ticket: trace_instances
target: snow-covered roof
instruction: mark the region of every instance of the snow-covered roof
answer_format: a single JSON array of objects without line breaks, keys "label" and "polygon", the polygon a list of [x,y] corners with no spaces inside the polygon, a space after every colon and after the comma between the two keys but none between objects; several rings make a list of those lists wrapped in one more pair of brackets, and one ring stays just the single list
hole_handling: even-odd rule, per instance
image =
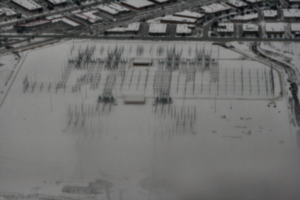
[{"label": "snow-covered roof", "polygon": [[60,14],[56,14],[58,15],[54,15],[46,17],[46,19],[51,20],[61,18],[64,16]]},{"label": "snow-covered roof", "polygon": [[123,0],[122,3],[138,9],[143,8],[145,7],[154,5],[155,4],[151,2],[146,0]]},{"label": "snow-covered roof", "polygon": [[96,23],[94,22],[101,21],[102,19],[102,18],[95,15],[93,14],[98,11],[89,11],[87,12],[73,14],[76,16],[91,23]]},{"label": "snow-covered roof", "polygon": [[185,11],[175,13],[174,15],[177,16],[192,18],[196,18],[199,19],[203,17],[204,15],[200,13],[195,12],[187,10],[183,10]]},{"label": "snow-covered roof", "polygon": [[38,20],[27,23],[19,24],[15,26],[17,27],[30,27],[39,26],[44,24],[51,23],[51,21],[49,20],[43,19],[45,20]]},{"label": "snow-covered roof", "polygon": [[0,15],[4,14],[4,15],[9,17],[12,16],[16,15],[17,13],[14,11],[8,8],[4,7],[0,8]]},{"label": "snow-covered roof", "polygon": [[298,9],[282,9],[283,13],[283,16],[286,18],[292,18],[296,17],[296,18],[300,17],[300,10]]},{"label": "snow-covered roof", "polygon": [[153,0],[154,2],[161,3],[165,3],[171,1],[169,0]]},{"label": "snow-covered roof", "polygon": [[300,24],[298,23],[291,23],[290,26],[292,32],[300,32]]},{"label": "snow-covered roof", "polygon": [[165,24],[150,24],[149,33],[166,33],[166,31],[167,25]]},{"label": "snow-covered roof", "polygon": [[285,23],[266,23],[265,28],[266,28],[266,32],[284,32],[285,29],[284,24]]},{"label": "snow-covered roof", "polygon": [[258,32],[259,30],[259,26],[256,24],[243,24],[242,28],[244,32]]},{"label": "snow-covered roof", "polygon": [[119,11],[110,7],[106,5],[99,5],[97,8],[102,11],[106,12],[110,14],[115,15],[119,13]]},{"label": "snow-covered roof", "polygon": [[217,32],[221,32],[232,33],[234,32],[234,24],[232,23],[219,23],[217,30]]},{"label": "snow-covered roof", "polygon": [[176,27],[176,34],[189,34],[193,31],[189,28],[189,25],[183,24],[178,24]]},{"label": "snow-covered roof", "polygon": [[276,17],[278,14],[277,10],[263,10],[263,16],[266,17]]},{"label": "snow-covered roof", "polygon": [[57,4],[66,3],[66,0],[46,0],[55,5]]},{"label": "snow-covered roof", "polygon": [[112,3],[108,4],[108,6],[120,12],[127,12],[131,10],[127,8],[125,8],[125,7],[115,3]]},{"label": "snow-covered roof", "polygon": [[69,19],[65,17],[60,19],[62,20],[61,21],[71,26],[76,27],[82,25],[78,23],[73,20]]},{"label": "snow-covered roof", "polygon": [[261,0],[246,0],[246,2],[251,3],[258,3],[263,1]]},{"label": "snow-covered roof", "polygon": [[29,10],[33,10],[42,8],[43,7],[35,2],[36,1],[30,0],[13,0],[11,1]]},{"label": "snow-covered roof", "polygon": [[251,20],[258,19],[258,13],[250,13],[252,14],[239,15],[232,18],[232,20],[241,20],[242,21],[247,20]]},{"label": "snow-covered roof", "polygon": [[130,24],[129,23],[128,27],[118,27],[106,30],[106,32],[121,32],[119,33],[128,32],[139,31],[140,25],[140,23],[139,22],[135,22]]},{"label": "snow-covered roof", "polygon": [[247,6],[248,5],[244,2],[239,0],[228,0],[227,3],[228,4],[232,6],[240,8],[243,7]]},{"label": "snow-covered roof", "polygon": [[229,10],[230,8],[230,7],[224,4],[214,3],[206,6],[202,6],[201,9],[202,9],[207,13],[214,13],[222,11]]},{"label": "snow-covered roof", "polygon": [[162,23],[164,19],[166,21],[171,21],[177,23],[196,23],[197,20],[195,19],[188,18],[175,16],[169,15],[164,17],[163,17],[160,19]]}]

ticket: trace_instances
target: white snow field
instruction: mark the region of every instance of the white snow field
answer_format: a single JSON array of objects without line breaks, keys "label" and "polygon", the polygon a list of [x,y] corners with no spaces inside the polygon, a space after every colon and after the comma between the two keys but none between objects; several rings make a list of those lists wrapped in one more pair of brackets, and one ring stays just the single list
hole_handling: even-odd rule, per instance
[{"label": "white snow field", "polygon": [[[300,181],[299,169],[300,161],[295,124],[285,94],[285,88],[281,74],[267,66],[227,49],[203,42],[106,41],[99,40],[88,41],[74,40],[29,51],[7,95],[0,109],[0,196],[18,198],[54,198],[120,200],[213,199],[299,199],[300,195],[298,188]],[[98,192],[89,191],[81,189],[98,180],[104,180],[109,183]],[[146,96],[145,104],[127,104],[123,102],[124,96]],[[115,103],[97,103],[99,95],[104,96],[104,90],[116,99]],[[173,99],[171,104],[155,103],[155,98],[161,97],[163,91]],[[134,59],[139,59],[152,60],[152,66],[133,66]],[[198,59],[202,54],[209,58],[209,65],[205,68],[205,58],[201,63]],[[65,186],[78,187],[68,193],[62,191]],[[169,71],[167,55],[171,59],[172,66],[179,67]],[[177,66],[175,57],[181,55]]]}]

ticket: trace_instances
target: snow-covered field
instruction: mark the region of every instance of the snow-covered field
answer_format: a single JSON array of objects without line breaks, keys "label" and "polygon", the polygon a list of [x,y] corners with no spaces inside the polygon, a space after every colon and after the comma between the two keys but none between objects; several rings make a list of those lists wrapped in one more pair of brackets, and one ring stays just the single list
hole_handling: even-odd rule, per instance
[{"label": "snow-covered field", "polygon": [[[286,97],[281,95],[283,90],[280,76],[276,70],[271,71],[269,67],[232,51],[206,43],[173,42],[93,41],[70,41],[29,51],[13,84],[0,110],[0,191],[33,194],[53,195],[85,198],[81,195],[62,193],[63,186],[85,186],[99,179],[110,181],[114,185],[98,194],[97,199],[151,200],[177,199],[298,199],[300,195],[298,189],[300,181],[299,171],[300,163],[295,130]],[[153,104],[157,93],[153,88],[161,73],[166,73],[166,56],[171,51],[181,53],[179,68],[171,73],[170,97],[174,100],[172,104]],[[81,50],[91,49],[95,45],[95,50],[91,60],[99,61],[71,69],[65,82],[65,88],[55,89],[58,84],[63,84],[62,77],[66,77],[69,59],[74,60]],[[126,64],[120,64],[118,70],[107,70],[102,62],[116,47],[123,52],[121,58]],[[98,96],[102,95],[109,76],[117,76],[112,88],[112,93],[116,98],[116,104],[97,103]],[[204,70],[204,63],[195,65],[196,51],[209,55],[217,64]],[[123,97],[130,94],[147,96],[146,103],[141,105],[132,105],[124,104]],[[151,59],[154,63],[149,67],[132,66],[136,58]],[[24,81],[28,76],[29,89],[24,93]]]}]

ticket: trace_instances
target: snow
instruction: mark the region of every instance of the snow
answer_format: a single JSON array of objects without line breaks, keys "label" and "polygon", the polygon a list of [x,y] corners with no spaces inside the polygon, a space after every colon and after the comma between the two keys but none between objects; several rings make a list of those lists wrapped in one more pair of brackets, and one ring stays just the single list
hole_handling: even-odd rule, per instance
[{"label": "snow", "polygon": [[126,8],[125,7],[115,3],[111,3],[109,4],[108,5],[108,6],[120,12],[128,12],[131,10]]},{"label": "snow", "polygon": [[61,14],[56,14],[58,15],[47,16],[46,18],[47,20],[51,20],[61,18],[64,16]]},{"label": "snow", "polygon": [[114,9],[111,7],[107,5],[99,5],[97,8],[100,10],[108,13],[114,15],[118,14],[120,12],[118,10]]},{"label": "snow", "polygon": [[266,23],[265,27],[266,31],[266,32],[270,33],[275,32],[275,33],[277,32],[281,32],[283,33],[285,29],[285,24],[283,23]]},{"label": "snow", "polygon": [[170,1],[171,0],[152,0],[158,3],[166,3]]},{"label": "snow", "polygon": [[[265,84],[270,84],[269,66],[208,42],[164,41],[144,41],[71,40],[54,45],[28,51],[23,63],[19,63],[20,70],[0,110],[0,139],[1,143],[0,160],[0,196],[12,193],[20,199],[27,194],[38,195],[27,199],[103,199],[129,199],[133,200],[146,199],[150,200],[165,199],[241,199],[270,199],[276,196],[299,198],[299,172],[300,162],[294,131],[298,128],[291,125],[287,97],[280,94],[285,82],[280,73],[274,70],[275,96],[271,95]],[[125,77],[121,88],[122,78],[117,70],[117,79],[113,90],[117,99],[116,105],[97,103],[97,99],[103,90],[107,78],[111,71],[102,68],[99,88],[92,90],[89,85],[82,84],[81,91],[72,92],[71,88],[78,78],[94,66],[90,65],[83,69],[72,69],[65,92],[61,89],[55,93],[55,85],[59,80],[69,58],[74,58],[80,49],[83,50],[94,45],[96,49],[93,58],[105,59],[116,47],[124,49],[121,59],[127,60]],[[167,52],[175,48],[175,52],[182,52],[181,59],[188,64],[180,63],[180,69],[172,72],[171,95],[174,103],[153,106],[154,98],[153,89],[155,73],[159,71],[159,61],[165,59]],[[188,79],[187,71],[193,67],[192,61],[196,58],[196,51],[200,51],[219,61],[219,83],[210,81],[210,70],[200,70],[195,73],[195,89],[193,94],[193,81]],[[103,179],[111,182],[113,187],[96,196],[64,194],[61,189],[66,185],[85,186],[97,179]],[[145,96],[146,102],[142,105],[126,105],[122,102],[127,95]],[[144,68],[131,67],[134,58],[152,58],[154,67]],[[23,93],[23,80],[28,75],[30,87],[29,92]],[[150,181],[150,190],[143,183],[146,179]],[[30,86],[36,81],[36,88],[32,91]],[[276,107],[267,105],[272,101],[276,102]],[[72,112],[74,118],[70,120],[67,114]],[[160,184],[151,185],[157,178]],[[142,46],[144,47],[143,54],[138,53]],[[52,88],[48,91],[48,84],[52,82]],[[39,89],[43,82],[45,88]]]},{"label": "snow", "polygon": [[1,8],[0,9],[0,15],[4,15],[3,14],[8,17],[15,16],[17,13],[14,11],[8,8],[3,7]]},{"label": "snow", "polygon": [[149,31],[149,33],[156,34],[156,33],[159,34],[165,34],[166,32],[167,25],[165,24],[150,24]]},{"label": "snow", "polygon": [[248,5],[244,2],[239,0],[228,0],[226,3],[232,6],[240,8],[243,7],[247,6]]},{"label": "snow", "polygon": [[139,22],[136,22],[128,24],[128,26],[126,27],[118,27],[106,30],[108,32],[121,32],[119,33],[128,32],[135,32],[139,31],[140,27],[140,23]]},{"label": "snow", "polygon": [[95,15],[94,14],[94,13],[98,12],[94,10],[93,11],[89,11],[80,13],[75,13],[74,15],[77,17],[87,21],[91,23],[95,23],[102,20],[102,18]]},{"label": "snow", "polygon": [[205,11],[205,12],[210,14],[220,12],[227,10],[231,9],[230,8],[230,7],[224,4],[214,3],[206,6],[202,6],[201,9]]},{"label": "snow", "polygon": [[155,4],[149,1],[145,0],[137,0],[139,1],[133,0],[124,0],[121,2],[127,5],[131,6],[138,9],[143,8],[148,6],[152,6],[155,5]]},{"label": "snow", "polygon": [[63,3],[66,3],[68,1],[64,0],[47,0],[50,2],[55,5]]},{"label": "snow", "polygon": [[192,31],[189,27],[188,25],[182,24],[178,24],[176,27],[176,34],[191,34],[192,32]]},{"label": "snow", "polygon": [[160,19],[161,22],[166,21],[165,23],[171,22],[178,23],[191,23],[193,24],[197,22],[197,20],[195,19],[188,18],[184,17],[180,17],[171,15],[166,15],[168,16],[165,16],[161,18]]},{"label": "snow", "polygon": [[227,33],[233,33],[234,31],[234,24],[232,23],[219,23],[217,30],[218,32]]},{"label": "snow", "polygon": [[173,15],[181,17],[193,18],[200,19],[204,16],[203,14],[187,10],[183,10],[185,11],[174,13]]},{"label": "snow", "polygon": [[263,10],[262,12],[264,17],[277,17],[278,13],[277,10]]},{"label": "snow", "polygon": [[292,33],[293,32],[300,32],[300,24],[298,23],[291,23],[290,25]]},{"label": "snow", "polygon": [[251,3],[259,3],[263,1],[261,0],[246,0],[246,2]]},{"label": "snow", "polygon": [[50,23],[52,21],[48,20],[38,20],[30,22],[27,23],[15,25],[18,27],[31,27],[38,26]]},{"label": "snow", "polygon": [[61,21],[73,27],[77,27],[81,25],[81,24],[78,23],[73,20],[71,20],[65,17],[63,17],[62,19],[61,17]]},{"label": "snow", "polygon": [[258,14],[256,13],[250,13],[252,14],[239,15],[232,18],[231,20],[240,21],[247,21],[254,20],[258,19]]},{"label": "snow", "polygon": [[258,32],[259,30],[259,26],[256,24],[243,24],[242,27],[243,31],[246,32]]},{"label": "snow", "polygon": [[43,7],[35,2],[36,1],[30,0],[13,0],[11,1],[29,10],[33,10],[42,8]]},{"label": "snow", "polygon": [[300,10],[298,9],[282,9],[283,14],[284,18],[299,18],[300,16]]}]

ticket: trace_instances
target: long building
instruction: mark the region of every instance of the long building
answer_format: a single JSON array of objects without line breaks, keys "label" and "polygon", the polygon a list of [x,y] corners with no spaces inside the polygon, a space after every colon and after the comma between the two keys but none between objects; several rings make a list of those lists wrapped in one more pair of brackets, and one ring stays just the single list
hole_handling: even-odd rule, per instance
[{"label": "long building", "polygon": [[43,11],[43,7],[34,1],[32,0],[11,0],[11,2],[19,6],[28,11],[32,12],[39,11],[39,12]]},{"label": "long building", "polygon": [[146,0],[123,0],[121,3],[121,4],[133,9],[137,10],[141,10],[146,9],[150,7],[154,7],[155,5],[154,3]]},{"label": "long building", "polygon": [[65,0],[46,0],[47,2],[53,6],[63,6],[67,4],[67,1]]}]

